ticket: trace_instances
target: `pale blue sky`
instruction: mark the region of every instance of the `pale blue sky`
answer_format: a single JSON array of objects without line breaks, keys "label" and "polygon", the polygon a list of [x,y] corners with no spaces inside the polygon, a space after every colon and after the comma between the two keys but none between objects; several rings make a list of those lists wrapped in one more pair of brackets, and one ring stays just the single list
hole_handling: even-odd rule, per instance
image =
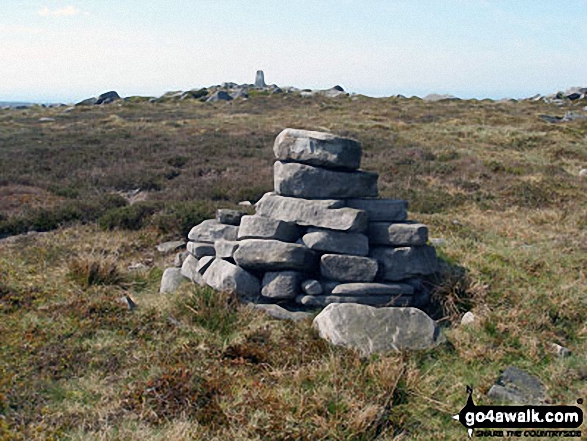
[{"label": "pale blue sky", "polygon": [[169,90],[182,90],[229,81],[252,83],[256,69],[263,69],[268,83],[323,89],[339,84],[349,91],[376,96],[449,93],[464,97],[521,97],[539,93],[549,93],[572,86],[587,86],[587,0],[386,0],[303,0],[297,1],[243,0],[0,0],[0,100],[75,101],[113,88],[123,95],[159,95]]}]

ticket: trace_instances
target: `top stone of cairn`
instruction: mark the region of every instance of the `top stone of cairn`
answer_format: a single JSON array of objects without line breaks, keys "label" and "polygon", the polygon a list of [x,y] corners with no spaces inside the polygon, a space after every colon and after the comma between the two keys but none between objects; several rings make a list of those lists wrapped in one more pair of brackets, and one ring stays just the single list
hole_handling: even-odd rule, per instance
[{"label": "top stone of cairn", "polygon": [[360,143],[354,140],[340,137],[327,133],[287,128],[280,133],[277,137],[274,144],[274,151],[276,158],[282,161],[292,161],[315,166],[334,169],[357,170],[360,166],[362,151]]}]

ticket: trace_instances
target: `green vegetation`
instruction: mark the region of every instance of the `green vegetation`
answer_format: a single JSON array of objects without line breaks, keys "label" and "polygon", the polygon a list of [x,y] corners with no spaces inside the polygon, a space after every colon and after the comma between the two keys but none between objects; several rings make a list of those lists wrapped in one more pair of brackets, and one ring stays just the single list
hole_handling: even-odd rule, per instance
[{"label": "green vegetation", "polygon": [[[34,230],[49,232],[0,240],[0,439],[111,439],[115,440],[220,439],[463,439],[465,430],[450,417],[465,405],[465,385],[474,386],[476,404],[488,403],[485,395],[504,367],[513,364],[541,378],[552,403],[571,404],[587,393],[587,330],[585,257],[587,249],[587,180],[578,178],[578,169],[587,166],[587,120],[559,124],[543,122],[538,114],[562,115],[566,109],[537,102],[515,104],[473,101],[426,103],[417,99],[323,98],[274,95],[214,104],[192,100],[162,103],[136,102],[86,108],[64,113],[59,109],[0,110],[0,236]],[[228,296],[186,284],[174,295],[157,294],[162,269],[171,265],[174,256],[162,256],[153,249],[160,240],[184,236],[192,225],[212,216],[217,207],[232,207],[244,199],[254,201],[272,187],[272,141],[285,126],[329,131],[361,140],[364,148],[363,168],[380,172],[381,196],[409,199],[411,217],[430,225],[431,236],[445,239],[437,249],[446,263],[443,276],[433,281],[435,303],[429,312],[441,320],[448,343],[432,351],[381,355],[364,360],[350,350],[333,347],[318,337],[310,324],[275,321]],[[459,327],[460,316],[471,308],[479,318],[477,326]],[[562,360],[550,351],[551,342],[571,348],[573,355]],[[138,306],[130,312],[124,296],[132,298]],[[55,123],[38,123],[42,116],[56,118]],[[134,263],[144,263],[146,270],[129,270]]]}]

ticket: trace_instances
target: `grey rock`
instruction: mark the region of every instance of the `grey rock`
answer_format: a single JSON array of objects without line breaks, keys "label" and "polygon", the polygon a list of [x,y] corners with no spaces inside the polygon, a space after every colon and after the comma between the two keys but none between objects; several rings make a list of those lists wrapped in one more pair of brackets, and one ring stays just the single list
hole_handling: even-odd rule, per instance
[{"label": "grey rock", "polygon": [[162,276],[160,288],[159,293],[168,293],[176,291],[183,282],[185,282],[185,278],[181,273],[181,268],[166,268]]},{"label": "grey rock", "polygon": [[370,282],[374,279],[378,271],[378,263],[376,259],[365,257],[343,255],[331,254],[326,254],[321,257],[320,266],[321,276],[331,280],[345,282]]},{"label": "grey rock", "polygon": [[587,178],[587,169],[581,169],[579,172],[579,177],[582,178]]},{"label": "grey rock", "polygon": [[324,292],[322,286],[319,281],[313,279],[309,279],[302,282],[301,287],[303,292],[308,295],[320,295]]},{"label": "grey rock", "polygon": [[253,204],[249,201],[240,201],[238,204],[238,205],[243,206],[252,206]]},{"label": "grey rock", "polygon": [[563,358],[571,356],[572,354],[571,350],[567,348],[556,343],[550,343],[550,347],[553,353],[557,355],[558,357]]},{"label": "grey rock", "polygon": [[395,247],[408,246],[418,246],[425,245],[428,240],[428,229],[425,225],[418,223],[400,223],[378,222],[370,222],[368,232],[370,244],[393,246]]},{"label": "grey rock", "polygon": [[265,88],[266,86],[266,84],[264,78],[264,73],[262,70],[258,70],[256,73],[255,82],[255,87],[261,88]]},{"label": "grey rock", "polygon": [[309,248],[316,251],[343,254],[362,256],[366,256],[369,252],[369,241],[367,236],[359,233],[349,233],[312,228],[308,228],[308,231],[302,238],[303,243]]},{"label": "grey rock", "polygon": [[429,94],[429,95],[424,96],[423,101],[429,102],[448,101],[456,100],[460,100],[459,98],[453,95],[447,94]]},{"label": "grey rock", "polygon": [[344,208],[344,202],[339,200],[306,200],[298,198],[286,197],[278,195],[274,193],[266,193],[256,205],[256,211],[258,215],[269,217],[289,222],[293,222],[303,226],[314,226],[328,229],[351,232],[359,232],[363,231],[367,228],[368,222],[367,214],[363,211],[350,208]]},{"label": "grey rock", "polygon": [[221,224],[221,223],[214,219],[204,221],[198,225],[192,228],[188,235],[189,239],[195,242],[204,242],[213,243],[217,240],[223,239],[228,240],[237,240],[238,230],[237,226]]},{"label": "grey rock", "polygon": [[284,130],[277,136],[273,148],[276,158],[282,161],[292,161],[320,167],[339,169],[345,169],[354,170],[360,167],[362,151],[360,143],[351,139],[339,137],[328,133],[293,129],[288,128]]},{"label": "grey rock", "polygon": [[377,295],[367,296],[361,295],[357,296],[347,295],[331,295],[320,295],[316,296],[306,295],[301,295],[296,297],[296,303],[306,306],[325,306],[336,303],[348,303],[374,306],[403,307],[414,306],[414,300],[412,296],[407,296]]},{"label": "grey rock", "polygon": [[293,270],[305,272],[311,272],[317,267],[317,259],[315,254],[310,250],[304,246],[296,244],[282,242],[275,240],[251,239],[247,239],[240,242],[240,244],[234,255],[234,259],[238,265],[250,270],[257,271],[270,271]]},{"label": "grey rock", "polygon": [[277,161],[274,165],[274,187],[277,194],[302,198],[350,198],[373,197],[378,196],[378,189],[377,185],[378,173],[359,171],[348,172],[331,170],[298,163],[288,163]]},{"label": "grey rock", "polygon": [[508,366],[501,374],[496,384],[492,387],[488,393],[489,397],[497,401],[502,401],[520,404],[537,405],[543,403],[546,398],[545,389],[539,379],[518,368],[513,366]]},{"label": "grey rock", "polygon": [[168,253],[176,250],[186,245],[186,241],[169,241],[171,242],[166,242],[158,244],[156,248],[159,252],[164,253]]},{"label": "grey rock", "polygon": [[113,91],[109,91],[98,96],[96,100],[95,105],[106,104],[108,104],[117,100],[121,99],[121,98],[117,92]]},{"label": "grey rock", "polygon": [[187,251],[191,253],[195,258],[199,259],[205,256],[215,256],[215,249],[214,244],[203,242],[188,242],[187,247]]},{"label": "grey rock", "polygon": [[56,121],[55,118],[45,117],[41,117],[43,118],[39,118],[38,122],[43,123],[55,122]]},{"label": "grey rock", "polygon": [[225,260],[219,259],[215,259],[206,271],[204,275],[204,281],[213,288],[219,291],[227,291],[234,292],[241,296],[248,297],[255,297],[260,294],[261,286],[259,280],[254,276],[245,270]]},{"label": "grey rock", "polygon": [[176,254],[174,261],[174,266],[180,268],[187,257],[190,253],[188,251],[184,251]]},{"label": "grey rock", "polygon": [[391,351],[430,349],[445,341],[435,322],[423,311],[413,308],[376,308],[364,305],[352,304],[330,304],[314,319],[313,324],[318,330],[320,336],[333,344],[356,349],[366,356],[376,353]]},{"label": "grey rock", "polygon": [[421,246],[417,247],[401,247],[397,248],[383,247],[377,247],[372,249],[371,256],[379,261],[381,268],[381,275],[384,280],[397,281],[415,276],[432,274],[438,271],[439,266],[434,248],[429,246]]},{"label": "grey rock", "polygon": [[298,311],[290,311],[278,305],[274,304],[257,304],[253,306],[255,309],[263,311],[272,317],[278,319],[282,320],[286,320],[299,321],[312,318],[313,314],[308,312]]},{"label": "grey rock", "polygon": [[181,268],[181,274],[193,282],[201,286],[206,285],[201,275],[197,270],[198,264],[198,260],[194,256],[190,254],[185,260]]},{"label": "grey rock", "polygon": [[239,240],[251,238],[273,239],[288,242],[296,242],[300,237],[300,232],[299,228],[295,223],[278,220],[262,216],[243,216],[239,230],[238,237]]},{"label": "grey rock", "polygon": [[205,256],[198,260],[198,264],[196,268],[196,270],[200,275],[204,276],[205,273],[207,269],[208,269],[215,259],[215,257],[211,256]]},{"label": "grey rock", "polygon": [[396,283],[345,283],[337,285],[332,291],[332,295],[347,296],[396,296],[401,295],[410,296],[414,294],[414,287],[408,284]]},{"label": "grey rock", "polygon": [[207,102],[231,101],[233,99],[231,95],[225,91],[221,90],[219,90],[211,95],[206,101]]},{"label": "grey rock", "polygon": [[246,213],[241,211],[228,209],[218,209],[216,213],[216,219],[220,224],[239,226],[242,218]]},{"label": "grey rock", "polygon": [[285,271],[281,272],[266,272],[262,281],[262,288],[261,292],[262,296],[274,299],[293,299],[300,294],[300,286],[305,277],[303,273],[292,271]]},{"label": "grey rock", "polygon": [[470,325],[476,322],[477,318],[475,314],[470,311],[467,311],[463,316],[461,320],[461,325],[465,326]]},{"label": "grey rock", "polygon": [[249,97],[248,93],[243,89],[238,89],[231,93],[230,92],[230,96],[234,99],[248,99]]},{"label": "grey rock", "polygon": [[216,251],[216,257],[224,259],[229,259],[233,258],[235,252],[239,246],[239,241],[233,241],[219,240],[214,243],[215,253]]},{"label": "grey rock", "polygon": [[136,262],[138,263],[134,263],[130,264],[127,268],[127,271],[132,272],[145,272],[149,270],[148,266],[140,262]]},{"label": "grey rock", "polygon": [[74,105],[77,106],[88,106],[95,105],[97,101],[97,98],[93,97],[82,100]]},{"label": "grey rock", "polygon": [[408,205],[407,201],[402,200],[384,199],[350,199],[346,201],[348,207],[366,211],[369,217],[370,222],[381,221],[394,222],[407,220],[407,211]]}]

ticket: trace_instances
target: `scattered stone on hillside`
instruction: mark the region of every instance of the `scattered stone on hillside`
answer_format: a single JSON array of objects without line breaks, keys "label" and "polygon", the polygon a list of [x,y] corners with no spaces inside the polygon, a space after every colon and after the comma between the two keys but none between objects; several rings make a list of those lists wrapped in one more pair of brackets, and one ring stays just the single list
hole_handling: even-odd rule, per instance
[{"label": "scattered stone on hillside", "polygon": [[88,106],[95,105],[97,101],[97,98],[93,97],[82,100],[74,105],[77,106]]},{"label": "scattered stone on hillside", "polygon": [[178,240],[180,241],[171,241],[158,244],[156,248],[160,253],[164,253],[166,254],[175,251],[180,248],[184,247],[186,244],[186,242],[182,240]]},{"label": "scattered stone on hillside", "polygon": [[253,307],[256,309],[263,311],[272,317],[278,319],[282,320],[286,320],[299,321],[312,318],[313,314],[308,312],[298,311],[290,311],[276,304],[255,304]]},{"label": "scattered stone on hillside", "polygon": [[444,340],[435,322],[423,311],[413,308],[376,308],[365,305],[348,304],[330,304],[315,318],[313,323],[321,337],[336,345],[344,346],[358,350],[365,356],[390,351],[399,351],[407,349],[429,349],[435,347]]},{"label": "scattered stone on hillside", "polygon": [[267,87],[264,77],[264,73],[262,70],[258,70],[256,73],[255,80],[255,87],[259,88],[263,88]]},{"label": "scattered stone on hillside", "polygon": [[322,286],[319,281],[313,279],[309,279],[302,282],[301,287],[303,292],[308,295],[320,295],[324,292]]},{"label": "scattered stone on hillside", "polygon": [[420,246],[418,247],[400,247],[396,248],[384,247],[377,247],[372,249],[371,256],[379,261],[382,269],[381,273],[383,280],[394,281],[398,281],[415,276],[424,275],[429,275],[437,272],[439,268],[435,250],[432,246]]},{"label": "scattered stone on hillside", "polygon": [[239,226],[242,218],[246,213],[241,211],[228,209],[218,209],[216,213],[216,219],[219,223],[227,225]]},{"label": "scattered stone on hillside", "polygon": [[240,266],[249,270],[258,271],[279,271],[283,270],[312,271],[316,264],[317,257],[312,251],[301,245],[282,242],[275,240],[253,239],[247,239],[240,242],[239,248],[235,251],[234,258],[235,262]]},{"label": "scattered stone on hillside", "polygon": [[228,259],[232,259],[236,250],[237,250],[239,246],[239,242],[235,241],[217,240],[214,244],[216,255],[217,258]]},{"label": "scattered stone on hillside", "polygon": [[38,122],[43,123],[48,123],[57,121],[54,119],[56,118],[45,117],[41,117],[43,118],[39,118]]},{"label": "scattered stone on hillside", "polygon": [[231,93],[230,96],[234,99],[248,99],[249,96],[245,90],[241,89],[237,89],[237,90]]},{"label": "scattered stone on hillside", "polygon": [[210,102],[231,101],[233,99],[231,95],[225,91],[221,90],[219,90],[212,94],[212,95],[205,101]]},{"label": "scattered stone on hillside", "polygon": [[238,236],[239,240],[252,238],[273,239],[288,242],[296,242],[300,237],[300,231],[297,225],[292,222],[287,222],[257,215],[247,215],[242,218]]},{"label": "scattered stone on hillside", "polygon": [[546,398],[545,389],[539,379],[516,367],[510,366],[503,371],[496,384],[492,386],[488,393],[488,397],[496,401],[507,402],[515,404],[536,405],[542,404]]},{"label": "scattered stone on hillside", "polygon": [[275,299],[293,299],[300,294],[301,282],[307,277],[302,273],[294,271],[283,271],[279,272],[266,272],[263,278],[261,294],[265,297]]},{"label": "scattered stone on hillside", "polygon": [[571,350],[567,348],[556,343],[550,343],[549,345],[552,352],[559,357],[562,358],[568,357],[572,355],[572,354]]},{"label": "scattered stone on hillside", "polygon": [[474,324],[477,320],[477,316],[473,313],[471,311],[467,311],[463,316],[461,320],[461,325],[465,326]]},{"label": "scattered stone on hillside", "polygon": [[237,226],[221,224],[221,223],[214,219],[204,221],[198,225],[192,228],[188,235],[189,239],[196,242],[204,242],[213,243],[217,240],[223,239],[228,240],[237,240],[238,230]]},{"label": "scattered stone on hillside", "polygon": [[407,219],[407,211],[408,205],[407,201],[402,200],[382,199],[350,199],[346,201],[348,207],[366,211],[369,217],[369,222],[378,222],[382,221],[391,222],[400,222]]},{"label": "scattered stone on hillside", "polygon": [[190,254],[185,260],[181,268],[181,274],[193,282],[201,286],[206,285],[201,275],[197,271],[198,264],[198,260],[194,256]]},{"label": "scattered stone on hillside", "polygon": [[400,223],[378,222],[370,222],[369,227],[369,237],[370,243],[378,245],[384,245],[396,247],[407,246],[418,246],[425,245],[428,240],[428,230],[425,225],[418,223]]},{"label": "scattered stone on hillside", "polygon": [[377,185],[378,173],[359,171],[346,172],[331,170],[298,163],[288,163],[277,161],[274,165],[274,184],[275,192],[280,195],[302,198],[350,198],[373,197],[378,196],[378,189]]},{"label": "scattered stone on hillside", "polygon": [[327,279],[343,282],[370,282],[375,279],[378,269],[378,263],[376,259],[365,257],[335,254],[325,254],[321,256],[320,267],[320,272],[321,276]]},{"label": "scattered stone on hillside", "polygon": [[176,254],[174,261],[174,266],[180,268],[187,257],[190,253],[188,251],[184,251]]},{"label": "scattered stone on hillside", "polygon": [[127,268],[127,271],[132,272],[144,272],[150,269],[149,268],[149,267],[143,263],[139,262],[135,263],[130,264]]},{"label": "scattered stone on hillside", "polygon": [[343,283],[336,286],[332,291],[332,295],[349,296],[399,296],[397,295],[412,296],[414,293],[414,287],[408,284],[398,283],[374,283],[357,282],[353,283]]},{"label": "scattered stone on hillside", "polygon": [[368,305],[372,306],[401,307],[409,307],[414,306],[414,300],[413,296],[393,295],[340,295],[328,294],[315,296],[307,295],[301,295],[296,297],[296,303],[305,306],[323,307],[331,304],[340,303],[346,303]]},{"label": "scattered stone on hillside", "polygon": [[302,238],[304,245],[313,250],[323,252],[344,254],[362,256],[366,256],[369,252],[369,240],[366,235],[358,233],[349,233],[320,229],[310,227],[308,231]]},{"label": "scattered stone on hillside", "polygon": [[215,248],[213,244],[206,242],[188,242],[187,247],[187,251],[191,253],[195,258],[199,259],[205,256],[215,256]]},{"label": "scattered stone on hillside", "polygon": [[368,222],[367,214],[363,211],[344,207],[344,202],[340,200],[308,200],[297,198],[281,196],[274,193],[266,193],[256,205],[257,214],[263,216],[290,222],[294,222],[302,226],[312,226],[335,230],[354,232],[362,232],[367,228]]},{"label": "scattered stone on hillside", "polygon": [[443,246],[447,244],[447,240],[443,238],[429,238],[429,240],[430,244],[436,247],[439,246]]},{"label": "scattered stone on hillside", "polygon": [[587,169],[581,169],[579,172],[579,177],[582,178],[587,178]]},{"label": "scattered stone on hillside", "polygon": [[341,96],[348,96],[348,92],[347,94],[342,87],[337,85],[329,89],[320,92],[323,96],[330,98],[335,98]]},{"label": "scattered stone on hillside", "polygon": [[252,206],[253,204],[249,201],[242,201],[238,203],[238,205],[243,206]]},{"label": "scattered stone on hillside", "polygon": [[255,297],[260,294],[261,286],[259,280],[253,275],[244,269],[225,260],[219,259],[215,259],[206,271],[204,275],[204,281],[213,288],[219,291],[225,291],[234,292],[239,295],[245,297]]},{"label": "scattered stone on hillside", "polygon": [[552,116],[543,114],[539,115],[540,118],[545,121],[551,123],[559,123],[570,122],[572,121],[586,119],[587,115],[585,115],[573,112],[566,112],[563,117]]},{"label": "scattered stone on hillside", "polygon": [[164,272],[162,276],[160,288],[159,293],[168,293],[176,291],[183,282],[185,282],[185,279],[181,272],[181,268],[177,268],[167,268]]},{"label": "scattered stone on hillside", "polygon": [[424,101],[429,102],[448,101],[459,100],[461,99],[453,95],[447,94],[430,94],[421,99]]},{"label": "scattered stone on hillside", "polygon": [[108,104],[121,99],[120,95],[115,91],[109,91],[98,96],[96,100],[95,105]]},{"label": "scattered stone on hillside", "polygon": [[199,274],[203,276],[215,259],[215,257],[213,256],[205,256],[198,260],[198,264],[196,268],[196,270]]},{"label": "scattered stone on hillside", "polygon": [[282,131],[276,139],[273,148],[276,158],[282,161],[293,161],[310,165],[327,168],[355,170],[359,168],[361,160],[362,150],[360,144],[354,140],[340,137],[327,133],[293,129],[288,128]]}]

